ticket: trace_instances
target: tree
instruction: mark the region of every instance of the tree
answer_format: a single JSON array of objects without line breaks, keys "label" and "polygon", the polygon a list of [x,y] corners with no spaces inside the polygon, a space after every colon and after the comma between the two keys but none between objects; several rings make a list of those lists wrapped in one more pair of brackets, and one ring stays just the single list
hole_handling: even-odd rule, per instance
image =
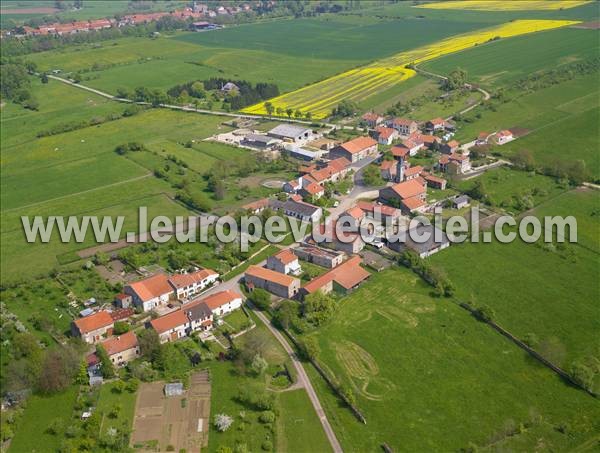
[{"label": "tree", "polygon": [[221,179],[220,179],[215,182],[214,189],[214,196],[216,200],[222,200],[225,198],[226,194],[226,187],[225,182]]},{"label": "tree", "polygon": [[264,106],[266,110],[268,115],[271,116],[275,110],[275,109],[272,103],[268,101],[266,102],[265,102]]},{"label": "tree", "polygon": [[130,324],[124,321],[116,321],[114,324],[113,330],[113,334],[116,335],[121,335],[130,331]]},{"label": "tree", "polygon": [[150,361],[155,361],[160,354],[160,341],[159,337],[157,333],[154,329],[145,329],[138,334],[138,343],[140,347],[141,356]]},{"label": "tree", "polygon": [[41,81],[43,84],[47,84],[49,81],[48,77],[46,73],[43,73],[41,77]]},{"label": "tree", "polygon": [[87,364],[85,360],[83,360],[80,365],[78,374],[77,375],[76,382],[81,385],[84,385],[88,383]]},{"label": "tree", "polygon": [[230,428],[234,421],[234,419],[226,414],[221,413],[216,415],[215,414],[214,424],[217,430],[221,432],[227,431]]},{"label": "tree", "polygon": [[448,78],[444,80],[443,85],[444,89],[449,91],[461,88],[466,84],[467,80],[467,72],[461,68],[457,68],[448,75]]},{"label": "tree", "polygon": [[313,116],[312,112],[308,111],[305,113],[305,117],[307,120],[311,120]]},{"label": "tree", "polygon": [[291,119],[291,117],[294,112],[295,111],[291,108],[287,108],[285,111],[285,112],[289,119],[290,117]]},{"label": "tree", "polygon": [[299,119],[303,117],[303,113],[302,112],[300,109],[297,109],[294,113],[295,118],[298,118]]},{"label": "tree", "polygon": [[255,288],[250,294],[248,298],[255,306],[261,310],[266,310],[270,307],[271,301],[271,297],[269,293],[265,290],[261,288]]},{"label": "tree", "polygon": [[268,366],[268,362],[259,354],[256,354],[253,359],[251,364],[251,368],[257,376],[258,375],[262,375],[266,370]]},{"label": "tree", "polygon": [[103,377],[108,379],[115,377],[115,371],[114,366],[109,357],[105,349],[102,345],[97,345],[96,350],[96,355],[100,361],[101,365],[100,369]]},{"label": "tree", "polygon": [[348,100],[344,100],[339,103],[337,107],[333,109],[332,114],[336,117],[347,117],[352,116],[356,114],[358,110],[358,106],[355,102]]},{"label": "tree", "polygon": [[336,302],[331,295],[325,294],[321,291],[316,292],[308,295],[304,298],[303,310],[303,314],[307,322],[315,326],[320,326],[330,319],[336,309]]},{"label": "tree", "polygon": [[524,149],[520,149],[512,158],[513,163],[519,168],[524,169],[528,171],[532,171],[535,167],[535,161],[533,155],[530,150]]},{"label": "tree", "polygon": [[75,351],[69,347],[61,347],[47,352],[43,364],[39,378],[38,388],[41,392],[46,394],[59,392],[67,388],[72,382],[79,369],[80,361]]},{"label": "tree", "polygon": [[377,165],[373,164],[366,167],[363,172],[363,180],[367,186],[381,186],[385,184],[385,182],[381,176],[381,173]]},{"label": "tree", "polygon": [[310,336],[305,338],[299,345],[300,347],[300,352],[302,357],[308,360],[316,360],[320,353],[320,348],[317,339],[314,337]]},{"label": "tree", "polygon": [[283,116],[285,112],[285,110],[281,107],[277,107],[276,110],[277,115],[279,116]]},{"label": "tree", "polygon": [[572,364],[570,371],[571,377],[580,385],[584,388],[591,391],[593,387],[593,383],[595,378],[595,374],[593,369],[580,362],[576,362]]}]

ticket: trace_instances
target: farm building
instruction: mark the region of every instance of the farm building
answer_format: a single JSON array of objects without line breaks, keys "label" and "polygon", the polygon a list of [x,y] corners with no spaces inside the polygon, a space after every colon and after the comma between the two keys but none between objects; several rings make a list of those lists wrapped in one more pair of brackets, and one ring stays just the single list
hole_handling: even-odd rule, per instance
[{"label": "farm building", "polygon": [[370,137],[358,137],[333,148],[330,152],[330,157],[334,158],[344,158],[353,163],[373,155],[377,153],[378,147],[377,141]]},{"label": "farm building", "polygon": [[269,206],[273,209],[284,213],[285,215],[296,218],[300,220],[309,222],[313,221],[316,222],[321,218],[323,213],[322,208],[313,205],[302,201],[300,199],[293,199],[291,198],[283,202],[276,199],[269,200]]},{"label": "farm building", "polygon": [[278,296],[286,298],[293,298],[297,293],[300,286],[300,280],[278,272],[258,266],[252,265],[247,270],[245,274],[245,281],[247,286],[261,288]]},{"label": "farm building", "polygon": [[[389,241],[387,246],[391,249],[398,252],[402,252],[407,250],[411,250],[418,254],[421,258],[425,258],[435,253],[448,247],[450,243],[446,235],[443,231],[436,228],[432,225],[421,225],[409,231],[405,231],[400,235],[398,241]],[[418,239],[425,235],[429,235],[422,242]]]},{"label": "farm building", "polygon": [[240,145],[261,150],[266,150],[271,149],[280,143],[281,143],[281,140],[261,134],[256,134],[252,133],[247,135],[241,140]]},{"label": "farm building", "polygon": [[354,256],[345,262],[309,282],[302,288],[300,293],[302,297],[320,291],[326,294],[334,290],[345,293],[349,293],[370,276],[369,272],[361,267],[362,259],[358,256]]},{"label": "farm building", "polygon": [[268,132],[269,136],[288,142],[293,143],[298,143],[306,141],[312,139],[314,134],[312,129],[301,126],[294,125],[290,124],[280,124]]},{"label": "farm building", "polygon": [[342,263],[345,254],[341,252],[325,249],[309,244],[302,244],[294,249],[294,253],[301,259],[327,268],[333,268]]}]

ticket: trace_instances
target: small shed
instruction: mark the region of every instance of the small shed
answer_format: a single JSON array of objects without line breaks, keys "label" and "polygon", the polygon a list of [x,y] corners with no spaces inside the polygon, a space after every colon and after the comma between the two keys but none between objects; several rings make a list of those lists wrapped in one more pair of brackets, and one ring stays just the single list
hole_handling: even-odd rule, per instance
[{"label": "small shed", "polygon": [[168,397],[175,396],[179,396],[183,395],[184,390],[183,388],[183,384],[181,383],[169,383],[165,385],[164,390],[166,396]]},{"label": "small shed", "polygon": [[469,205],[470,204],[470,200],[468,196],[464,195],[459,195],[461,196],[456,196],[452,201],[452,207],[455,209],[460,209]]}]

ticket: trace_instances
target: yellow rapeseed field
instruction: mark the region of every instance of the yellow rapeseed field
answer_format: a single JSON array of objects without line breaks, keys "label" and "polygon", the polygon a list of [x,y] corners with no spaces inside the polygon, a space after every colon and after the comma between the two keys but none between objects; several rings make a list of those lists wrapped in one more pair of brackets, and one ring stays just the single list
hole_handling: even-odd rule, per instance
[{"label": "yellow rapeseed field", "polygon": [[[486,29],[455,36],[410,51],[402,52],[360,68],[350,70],[319,82],[269,100],[275,109],[291,110],[300,110],[304,115],[309,111],[314,119],[322,119],[330,116],[332,109],[343,100],[361,101],[376,93],[386,89],[415,75],[414,71],[409,66],[436,58],[443,55],[463,50],[499,38],[506,38],[575,24],[579,21],[557,20],[519,20]],[[246,108],[242,112],[253,114],[267,114],[264,103],[260,103]]]},{"label": "yellow rapeseed field", "polygon": [[419,8],[434,9],[458,9],[469,10],[492,11],[540,10],[553,10],[574,8],[591,2],[588,0],[465,0],[458,1],[448,1],[429,3],[415,6]]}]

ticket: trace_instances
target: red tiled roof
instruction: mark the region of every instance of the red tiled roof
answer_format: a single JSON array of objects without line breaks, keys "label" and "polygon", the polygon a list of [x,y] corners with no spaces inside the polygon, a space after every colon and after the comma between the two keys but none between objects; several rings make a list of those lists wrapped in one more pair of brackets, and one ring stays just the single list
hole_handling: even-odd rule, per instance
[{"label": "red tiled roof", "polygon": [[354,206],[344,213],[357,220],[363,219],[362,218],[364,217],[364,213],[362,209],[358,206]]},{"label": "red tiled roof", "polygon": [[511,131],[509,130],[503,130],[497,133],[498,136],[504,136],[508,137],[513,135]]},{"label": "red tiled roof", "polygon": [[437,183],[442,184],[447,181],[446,180],[442,178],[428,173],[426,175],[424,171],[422,174],[422,175],[426,181],[431,181]]},{"label": "red tiled roof", "polygon": [[396,134],[397,133],[395,129],[382,126],[380,126],[375,129],[378,134],[378,136],[387,139]]},{"label": "red tiled roof", "polygon": [[177,274],[170,277],[169,281],[175,288],[179,288],[188,286],[201,282],[211,276],[218,276],[218,273],[210,269],[202,269],[200,270],[186,274]]},{"label": "red tiled roof", "polygon": [[117,309],[110,312],[111,318],[115,321],[125,319],[129,317],[134,315],[135,311],[131,308],[124,308],[120,309]]},{"label": "red tiled roof", "polygon": [[449,157],[450,160],[459,161],[463,161],[469,159],[469,156],[454,152]]},{"label": "red tiled roof", "polygon": [[452,140],[447,143],[447,144],[449,147],[454,148],[460,146],[460,144],[459,142],[455,140]]},{"label": "red tiled roof", "polygon": [[318,184],[312,182],[302,188],[311,195],[315,195],[324,192],[324,188]]},{"label": "red tiled roof", "polygon": [[138,342],[136,334],[132,330],[126,333],[106,340],[100,343],[104,348],[109,356],[134,348],[138,346]]},{"label": "red tiled roof", "polygon": [[412,197],[410,198],[404,199],[402,200],[402,204],[406,206],[409,210],[413,210],[421,207],[425,205],[425,202],[418,197]]},{"label": "red tiled roof", "polygon": [[285,274],[274,271],[255,265],[251,265],[246,271],[246,275],[252,276],[263,280],[272,282],[286,287],[290,287],[297,279]]},{"label": "red tiled roof", "polygon": [[361,208],[364,212],[373,213],[377,210],[384,216],[390,216],[397,217],[402,213],[398,209],[390,206],[378,204],[372,202],[364,201],[358,201],[357,206]]},{"label": "red tiled roof", "polygon": [[350,161],[344,157],[340,157],[330,161],[327,165],[333,168],[339,172],[345,169],[352,164],[351,163]]},{"label": "red tiled roof", "polygon": [[188,323],[188,318],[183,310],[177,310],[168,314],[155,319],[150,322],[155,331],[160,334],[177,327],[184,325]]},{"label": "red tiled roof", "polygon": [[421,144],[416,143],[416,142],[410,139],[405,139],[407,140],[404,140],[401,146],[403,146],[410,150],[411,150],[419,146]]},{"label": "red tiled roof", "polygon": [[405,126],[409,127],[412,125],[416,125],[417,123],[413,120],[408,119],[404,118],[395,118],[392,120],[392,124],[400,126]]},{"label": "red tiled roof", "polygon": [[257,210],[262,209],[268,206],[269,202],[268,198],[264,198],[247,204],[241,207],[244,209],[249,210]]},{"label": "red tiled roof", "polygon": [[114,322],[112,317],[108,311],[100,311],[86,317],[77,319],[74,322],[78,329],[82,334],[88,333],[94,331],[98,329],[112,325]]},{"label": "red tiled roof", "polygon": [[490,135],[486,132],[480,132],[478,136],[478,137],[479,140],[488,139],[486,138]]},{"label": "red tiled roof", "polygon": [[439,160],[439,164],[447,164],[449,163],[449,159],[448,155],[442,155]]},{"label": "red tiled roof", "polygon": [[431,120],[428,122],[434,125],[439,125],[444,124],[446,123],[444,119],[438,117]]},{"label": "red tiled roof", "polygon": [[394,161],[385,160],[381,163],[380,168],[382,170],[390,170],[390,169],[395,167],[397,163]]},{"label": "red tiled roof", "polygon": [[201,300],[200,302],[204,303],[208,306],[210,310],[214,310],[236,299],[240,299],[243,297],[238,293],[231,290],[225,290],[213,294]]},{"label": "red tiled roof", "polygon": [[354,139],[344,143],[340,146],[350,153],[355,154],[375,145],[377,145],[376,141],[370,137],[358,137]]},{"label": "red tiled roof", "polygon": [[169,283],[169,279],[167,275],[163,273],[158,273],[146,279],[131,283],[128,285],[132,288],[142,301],[147,301],[156,297],[172,292],[172,289]]},{"label": "red tiled roof", "polygon": [[405,199],[420,195],[426,192],[426,190],[422,183],[417,178],[411,180],[399,183],[391,187],[402,199]]},{"label": "red tiled roof", "polygon": [[383,118],[381,116],[373,112],[366,112],[362,117],[363,120],[368,121],[376,121],[381,118]]},{"label": "red tiled roof", "polygon": [[417,174],[417,175],[421,173],[423,171],[423,167],[418,165],[417,166],[411,167],[405,170],[404,175],[405,173],[405,177],[413,176],[413,175]]},{"label": "red tiled roof", "polygon": [[410,150],[403,145],[398,145],[400,146],[395,146],[391,148],[392,155],[395,157],[406,157],[409,153]]},{"label": "red tiled roof", "polygon": [[286,265],[291,263],[297,260],[298,259],[291,249],[285,249],[280,251],[274,255],[273,256],[279,260],[282,264]]},{"label": "red tiled roof", "polygon": [[304,290],[309,293],[314,293],[332,281],[334,281],[341,286],[348,290],[354,287],[370,276],[369,272],[359,266],[363,261],[359,256],[355,256],[324,274],[310,281],[304,286]]}]

